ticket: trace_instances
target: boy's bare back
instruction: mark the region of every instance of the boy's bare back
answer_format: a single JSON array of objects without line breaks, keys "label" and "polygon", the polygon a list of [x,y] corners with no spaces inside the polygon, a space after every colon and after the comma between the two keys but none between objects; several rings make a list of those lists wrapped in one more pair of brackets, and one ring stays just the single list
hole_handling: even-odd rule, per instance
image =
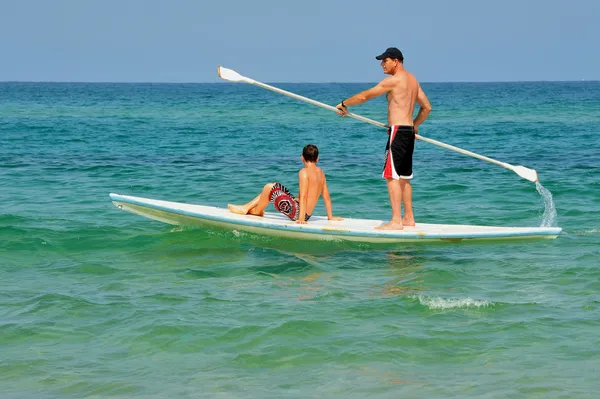
[{"label": "boy's bare back", "polygon": [[[314,164],[310,164],[299,171],[299,178],[300,186],[299,201],[302,209],[303,201],[304,199],[306,206],[305,210],[306,214],[311,215],[322,193],[326,202],[329,198],[329,193],[327,189],[325,175],[321,168]],[[327,190],[326,197],[323,193]]]}]

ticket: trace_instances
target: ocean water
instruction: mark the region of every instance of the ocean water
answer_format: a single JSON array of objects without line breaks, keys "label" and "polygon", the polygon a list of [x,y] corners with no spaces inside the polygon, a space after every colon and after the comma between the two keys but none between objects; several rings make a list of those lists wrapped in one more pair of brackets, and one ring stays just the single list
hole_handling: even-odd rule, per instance
[{"label": "ocean water", "polygon": [[[299,242],[266,238],[238,232],[201,230],[169,226],[118,210],[109,201],[108,192],[219,206],[249,201],[267,181],[280,181],[296,191],[301,149],[307,142],[318,145],[332,195],[334,215],[386,219],[391,215],[385,183],[381,177],[386,131],[252,86],[240,84],[144,84],[0,83],[0,398],[337,398],[595,398],[600,387],[600,146],[600,82],[533,83],[423,83],[434,109],[419,133],[505,162],[538,170],[541,188],[509,171],[420,141],[415,148],[413,190],[417,222],[522,226],[559,225],[564,231],[556,240],[380,246]],[[283,88],[333,105],[370,84],[278,84]],[[351,111],[385,122],[385,100],[377,99]],[[322,203],[314,213],[325,214]]]}]

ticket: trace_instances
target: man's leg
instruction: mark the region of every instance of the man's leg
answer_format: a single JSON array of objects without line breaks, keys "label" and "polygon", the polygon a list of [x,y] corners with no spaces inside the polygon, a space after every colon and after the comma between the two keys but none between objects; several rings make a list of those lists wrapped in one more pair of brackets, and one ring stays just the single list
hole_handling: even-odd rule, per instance
[{"label": "man's leg", "polygon": [[412,205],[412,187],[409,179],[401,179],[400,183],[402,195],[402,200],[404,204],[404,217],[402,220],[403,226],[415,226],[415,222]]},{"label": "man's leg", "polygon": [[389,178],[386,179],[387,182],[390,201],[392,208],[392,217],[391,221],[381,226],[376,227],[376,229],[387,230],[399,230],[403,229],[402,219],[401,214],[402,186],[400,180],[396,180]]},{"label": "man's leg", "polygon": [[263,188],[262,192],[256,197],[245,205],[236,205],[228,204],[228,208],[232,213],[241,214],[249,214],[259,216],[263,216],[265,208],[267,207],[270,201],[269,195],[274,183],[267,183]]}]

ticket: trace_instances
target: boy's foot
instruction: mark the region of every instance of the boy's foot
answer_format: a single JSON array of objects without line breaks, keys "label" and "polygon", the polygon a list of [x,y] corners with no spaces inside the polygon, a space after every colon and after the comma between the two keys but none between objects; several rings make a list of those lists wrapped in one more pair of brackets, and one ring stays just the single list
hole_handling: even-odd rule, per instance
[{"label": "boy's foot", "polygon": [[247,214],[256,216],[260,216],[260,217],[264,216],[265,213],[264,210],[260,212],[258,212],[256,211],[256,207],[252,208],[247,212]]},{"label": "boy's foot", "polygon": [[394,222],[391,221],[387,223],[380,226],[375,227],[375,229],[380,230],[401,230],[403,229],[403,225],[402,223]]},{"label": "boy's foot", "polygon": [[228,204],[228,208],[230,212],[237,214],[245,215],[248,213],[248,209],[246,207],[239,205]]}]

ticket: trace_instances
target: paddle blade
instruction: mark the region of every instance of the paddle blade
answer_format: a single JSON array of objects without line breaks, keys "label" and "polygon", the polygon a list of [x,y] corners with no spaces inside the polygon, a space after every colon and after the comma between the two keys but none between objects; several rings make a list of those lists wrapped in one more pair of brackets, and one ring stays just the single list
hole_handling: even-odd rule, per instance
[{"label": "paddle blade", "polygon": [[519,176],[532,182],[537,182],[538,180],[538,175],[536,171],[522,166],[514,166],[513,171],[519,175]]},{"label": "paddle blade", "polygon": [[218,69],[218,73],[219,77],[225,80],[233,82],[249,82],[250,79],[249,79],[230,69],[219,66]]}]

